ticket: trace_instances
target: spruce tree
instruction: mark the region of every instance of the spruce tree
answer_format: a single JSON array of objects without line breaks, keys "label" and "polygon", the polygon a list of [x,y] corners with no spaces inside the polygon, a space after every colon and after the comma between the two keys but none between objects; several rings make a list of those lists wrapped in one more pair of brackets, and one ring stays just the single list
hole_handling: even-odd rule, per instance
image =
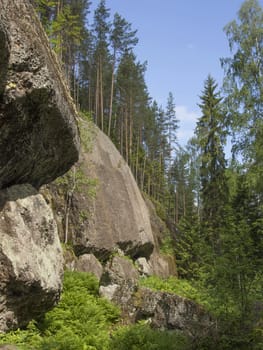
[{"label": "spruce tree", "polygon": [[202,209],[201,220],[206,230],[207,241],[210,243],[214,251],[218,251],[220,244],[220,227],[224,220],[224,209],[227,202],[228,194],[227,182],[225,173],[226,167],[226,163],[224,151],[224,147],[226,140],[226,134],[224,126],[224,115],[221,103],[222,99],[217,89],[217,85],[214,79],[209,75],[205,82],[202,96],[200,97],[201,101],[200,106],[202,114],[197,123],[196,130],[197,140],[200,150],[200,156],[201,162],[200,173],[201,189]]}]

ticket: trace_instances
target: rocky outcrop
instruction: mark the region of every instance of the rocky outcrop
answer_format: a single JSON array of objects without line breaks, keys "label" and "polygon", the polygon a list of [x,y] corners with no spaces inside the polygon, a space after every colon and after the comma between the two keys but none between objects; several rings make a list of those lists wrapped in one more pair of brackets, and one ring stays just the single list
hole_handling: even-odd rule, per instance
[{"label": "rocky outcrop", "polygon": [[87,177],[97,179],[97,185],[96,194],[91,203],[90,210],[90,219],[89,219],[80,237],[74,236],[73,243],[79,251],[91,250],[92,251],[112,252],[117,247],[131,257],[140,256],[149,257],[153,249],[153,238],[147,209],[130,169],[108,137],[100,131],[97,130],[91,153],[83,153],[83,163],[88,165],[83,171]]},{"label": "rocky outcrop", "polygon": [[61,289],[63,269],[63,256],[57,232],[57,226],[51,210],[46,203],[44,199],[34,188],[29,185],[16,185],[0,192],[0,263],[1,267],[0,272],[0,331],[5,331],[10,329],[24,326],[33,318],[38,318],[58,301]]},{"label": "rocky outcrop", "polygon": [[121,308],[123,320],[127,323],[133,323],[142,320],[147,320],[153,328],[183,331],[186,334],[194,338],[208,334],[213,325],[213,321],[209,314],[198,304],[190,300],[171,293],[156,291],[140,286],[139,279],[140,275],[137,269],[149,272],[146,260],[138,259],[135,265],[125,257],[114,256],[106,265],[100,281],[100,294],[116,304]]},{"label": "rocky outcrop", "polygon": [[132,260],[124,256],[115,256],[109,260],[104,269],[104,272],[100,282],[101,286],[107,286],[110,284],[115,284],[120,285],[127,281],[131,285],[136,285],[139,279],[139,274],[137,270],[133,264]]},{"label": "rocky outcrop", "polygon": [[162,329],[179,330],[193,337],[208,335],[213,325],[213,321],[210,315],[201,306],[190,300],[171,293],[159,291],[155,291],[148,288],[140,288],[137,292],[133,299],[133,304],[136,305],[135,319],[136,321],[143,320],[149,320],[152,326],[156,328]]},{"label": "rocky outcrop", "polygon": [[114,256],[106,265],[102,276],[100,282],[100,294],[109,300],[120,306],[121,310],[122,310],[123,318],[128,320],[129,322],[133,320],[133,313],[136,311],[132,302],[132,298],[134,294],[138,288],[139,274],[136,267],[134,266],[132,261],[126,257],[122,256]]},{"label": "rocky outcrop", "polygon": [[76,123],[76,112],[62,78],[59,66],[53,53],[51,52],[47,38],[29,1],[17,0],[1,0],[0,5],[0,135],[0,189],[14,184],[29,183],[36,187],[53,180],[58,176],[66,172],[78,158],[79,141]]},{"label": "rocky outcrop", "polygon": [[[109,138],[94,126],[91,152],[87,152],[83,146],[79,163],[67,177],[49,186],[52,195],[50,200],[55,211],[58,224],[61,229],[60,236],[63,241],[65,237],[65,225],[67,213],[69,214],[69,220],[67,240],[71,242],[77,255],[91,253],[101,260],[106,261],[110,255],[119,249],[132,258],[143,257],[149,258],[153,250],[154,242],[147,208],[130,169]],[[69,209],[69,194],[71,197]],[[51,197],[46,193],[46,197]]]},{"label": "rocky outcrop", "polygon": [[151,200],[145,195],[144,198],[148,211],[153,235],[154,239],[154,249],[152,253],[148,262],[151,270],[151,274],[164,278],[171,276],[177,276],[176,262],[174,254],[167,254],[161,253],[162,246],[167,238],[170,237],[170,233],[166,225],[162,219],[158,215],[155,207]]}]

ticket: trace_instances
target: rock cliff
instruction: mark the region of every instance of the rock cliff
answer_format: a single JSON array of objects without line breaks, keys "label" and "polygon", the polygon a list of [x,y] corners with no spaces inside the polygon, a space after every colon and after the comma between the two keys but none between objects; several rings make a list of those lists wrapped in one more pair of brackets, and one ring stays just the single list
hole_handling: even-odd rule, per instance
[{"label": "rock cliff", "polygon": [[59,66],[53,53],[51,52],[47,38],[32,7],[28,1],[18,0],[1,0],[0,5],[0,135],[0,188],[21,183],[29,183],[36,187],[51,181],[68,170],[78,158],[79,141],[76,120],[77,115],[62,78]]},{"label": "rock cliff", "polygon": [[[147,208],[129,167],[108,137],[95,127],[84,122],[84,131],[93,128],[93,135],[90,145],[91,151],[86,151],[83,146],[78,165],[65,177],[49,186],[51,193],[51,201],[61,230],[60,235],[61,239],[65,240],[65,228],[67,209],[69,213],[69,226],[68,239],[72,244],[77,255],[92,253],[98,258],[103,261],[107,260],[111,254],[119,249],[132,258],[143,257],[147,258],[151,255],[154,245],[154,240]],[[69,208],[69,194],[72,195]]]},{"label": "rock cliff", "polygon": [[62,285],[63,265],[63,256],[59,240],[57,226],[50,208],[35,188],[54,179],[68,170],[78,158],[79,146],[78,128],[76,123],[77,115],[62,77],[59,66],[53,53],[51,52],[47,38],[32,7],[28,1],[16,0],[1,0],[0,5],[0,152],[0,315],[0,332],[24,326],[33,318],[38,318],[58,301]]},{"label": "rock cliff", "polygon": [[[176,296],[141,288],[138,283],[139,277],[155,274],[165,277],[176,273],[174,258],[164,256],[159,252],[164,236],[165,226],[159,219],[149,201],[147,206],[128,166],[107,136],[89,123],[79,119],[64,82],[56,59],[49,47],[48,41],[30,2],[23,0],[1,0],[0,9],[0,219],[0,332],[24,326],[33,318],[38,318],[58,301],[62,287],[63,257],[59,240],[70,245],[76,255],[69,253],[64,264],[67,268],[94,273],[101,280],[101,293],[120,305],[132,321],[147,319],[157,328],[180,329],[207,327],[210,318],[193,303]],[[83,142],[79,161],[66,175],[49,184],[59,176],[63,174],[79,159],[79,144],[77,118],[80,124]],[[41,189],[41,194],[37,191],[44,183],[49,185]]]}]

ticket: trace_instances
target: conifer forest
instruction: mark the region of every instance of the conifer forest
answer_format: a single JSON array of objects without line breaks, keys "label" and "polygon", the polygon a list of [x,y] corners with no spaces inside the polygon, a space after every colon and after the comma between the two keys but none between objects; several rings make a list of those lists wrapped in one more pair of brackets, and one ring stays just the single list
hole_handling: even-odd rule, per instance
[{"label": "conifer forest", "polygon": [[[52,47],[60,62],[73,99],[80,113],[94,122],[113,142],[129,166],[142,193],[154,203],[158,213],[169,229],[165,245],[175,255],[179,280],[187,281],[194,289],[198,300],[213,314],[218,323],[218,336],[195,345],[195,349],[228,349],[261,350],[263,345],[262,315],[263,305],[263,143],[263,9],[257,0],[245,0],[235,18],[223,28],[231,53],[230,57],[219,58],[224,76],[222,87],[209,73],[205,79],[197,101],[201,113],[195,127],[194,136],[183,146],[178,142],[179,120],[176,114],[176,96],[168,90],[166,106],[162,106],[149,94],[145,78],[147,64],[136,57],[135,49],[139,39],[135,23],[130,23],[119,13],[112,13],[105,0],[100,1],[94,11],[91,11],[91,0],[32,0]],[[231,143],[231,155],[225,156],[226,143]],[[143,345],[131,347],[127,345],[127,349],[144,349]],[[162,349],[162,347],[151,347],[146,349]]]}]

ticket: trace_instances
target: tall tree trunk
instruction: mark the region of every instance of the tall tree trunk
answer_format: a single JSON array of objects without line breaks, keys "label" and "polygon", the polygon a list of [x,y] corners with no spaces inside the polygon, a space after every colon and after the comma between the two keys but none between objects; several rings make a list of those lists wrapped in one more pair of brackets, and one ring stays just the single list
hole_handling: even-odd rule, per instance
[{"label": "tall tree trunk", "polygon": [[139,134],[137,140],[136,154],[135,169],[135,179],[138,184],[138,174],[139,158],[139,151],[140,141],[141,135],[141,131],[140,129]]},{"label": "tall tree trunk", "polygon": [[124,139],[124,124],[123,120],[124,116],[124,112],[122,108],[121,118],[120,131],[120,152],[123,157],[124,155],[123,147]]},{"label": "tall tree trunk", "polygon": [[125,109],[125,155],[127,164],[129,164],[129,149],[128,132],[128,115],[127,106]]},{"label": "tall tree trunk", "polygon": [[130,97],[129,104],[129,157],[131,168],[132,166],[132,155],[133,137],[133,124],[132,101],[133,101],[132,97]]},{"label": "tall tree trunk", "polygon": [[95,97],[95,124],[98,125],[100,124],[98,122],[99,120],[98,116],[99,112],[99,66],[97,66],[96,75],[96,80]]},{"label": "tall tree trunk", "polygon": [[111,85],[110,97],[109,114],[108,131],[108,135],[110,138],[111,128],[112,115],[113,103],[114,85],[115,76],[115,72],[116,56],[116,52],[114,49],[113,60],[112,68]]},{"label": "tall tree trunk", "polygon": [[144,188],[145,175],[146,163],[146,155],[145,153],[144,159],[142,172],[141,187],[142,192]]},{"label": "tall tree trunk", "polygon": [[100,84],[100,106],[101,124],[101,130],[104,131],[104,104],[103,87],[103,75],[102,60],[100,56],[100,80],[99,78]]},{"label": "tall tree trunk", "polygon": [[175,195],[175,223],[178,224],[179,220],[179,196],[178,191],[176,188]]}]

